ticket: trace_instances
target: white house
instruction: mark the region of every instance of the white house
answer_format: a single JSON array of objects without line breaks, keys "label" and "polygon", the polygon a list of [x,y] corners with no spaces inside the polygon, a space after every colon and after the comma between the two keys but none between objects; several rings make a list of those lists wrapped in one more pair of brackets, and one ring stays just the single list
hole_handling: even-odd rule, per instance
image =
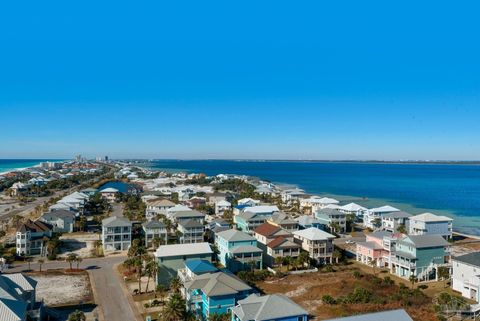
[{"label": "white house", "polygon": [[225,200],[222,200],[215,203],[215,214],[219,215],[226,211],[231,209],[231,203]]},{"label": "white house", "polygon": [[102,242],[104,250],[117,251],[123,251],[128,250],[131,244],[132,223],[128,219],[119,217],[110,217],[102,220]]},{"label": "white house", "polygon": [[172,208],[176,205],[172,201],[165,199],[160,199],[156,198],[145,202],[147,203],[146,204],[146,216],[149,220],[154,217],[158,215],[167,215],[167,211],[171,208]]},{"label": "white house", "polygon": [[480,302],[480,252],[473,252],[457,257],[452,257],[452,289],[461,293],[463,297]]},{"label": "white house", "polygon": [[260,204],[260,202],[261,201],[250,198],[244,198],[237,201],[238,205],[251,206],[256,206]]},{"label": "white house", "polygon": [[324,208],[329,205],[338,205],[339,201],[335,199],[326,197],[321,198],[317,196],[313,196],[315,197],[300,200],[300,208],[304,210],[308,209],[311,214],[314,213],[319,210]]},{"label": "white house", "polygon": [[49,224],[53,226],[53,232],[69,233],[73,232],[74,228],[75,218],[76,217],[75,213],[67,210],[56,210],[45,213],[38,219]]},{"label": "white house", "polygon": [[364,217],[364,226],[371,229],[375,229],[381,227],[381,220],[382,216],[386,214],[395,212],[399,212],[400,210],[389,205],[386,205],[381,207],[369,209],[365,212]]},{"label": "white house", "polygon": [[356,216],[360,216],[360,217],[364,215],[365,211],[367,211],[367,208],[364,207],[352,202],[352,203],[347,204],[339,207],[339,210],[347,214],[355,214]]},{"label": "white house", "polygon": [[442,236],[446,239],[452,239],[452,225],[453,219],[445,216],[441,216],[430,213],[425,213],[419,215],[413,216],[409,218],[409,234],[414,235],[432,235],[437,234]]},{"label": "white house", "polygon": [[381,221],[382,219],[382,229],[393,233],[397,232],[399,227],[403,225],[405,228],[405,234],[408,230],[409,220],[409,218],[413,215],[403,211],[399,211],[397,212],[389,213],[382,216]]},{"label": "white house", "polygon": [[327,264],[332,263],[332,259],[334,249],[333,240],[335,236],[328,233],[319,229],[314,227],[311,227],[306,229],[293,232],[295,242],[301,245],[302,249],[308,252],[310,257],[315,260],[320,264]]},{"label": "white house", "polygon": [[114,203],[116,200],[117,195],[119,192],[119,190],[114,188],[106,188],[98,192],[101,194],[102,198],[106,199],[109,203]]}]

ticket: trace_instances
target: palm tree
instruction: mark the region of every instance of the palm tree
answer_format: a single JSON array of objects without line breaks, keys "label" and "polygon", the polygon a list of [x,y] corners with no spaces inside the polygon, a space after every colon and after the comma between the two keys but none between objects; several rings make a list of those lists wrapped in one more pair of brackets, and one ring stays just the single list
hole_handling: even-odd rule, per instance
[{"label": "palm tree", "polygon": [[43,265],[45,261],[43,259],[39,259],[38,261],[39,267],[39,271],[42,272],[42,265]]},{"label": "palm tree", "polygon": [[138,291],[140,295],[142,293],[141,288],[141,280],[143,269],[143,262],[141,258],[142,257],[137,257],[133,258],[133,267],[134,265],[137,271],[138,285]]},{"label": "palm tree", "polygon": [[447,281],[450,277],[450,272],[448,267],[439,267],[437,273],[438,273],[438,277],[444,280],[444,287],[446,287],[446,283]]},{"label": "palm tree", "polygon": [[275,257],[275,264],[279,267],[281,267],[283,262],[283,257],[279,256],[277,257]]},{"label": "palm tree", "polygon": [[373,259],[369,261],[369,264],[371,265],[373,272],[374,277],[376,275],[377,259]]},{"label": "palm tree", "polygon": [[287,270],[290,270],[291,265],[292,261],[292,258],[288,256],[286,257],[284,257],[283,262],[286,266],[287,264]]},{"label": "palm tree", "polygon": [[186,313],[186,306],[185,302],[179,293],[176,293],[172,295],[159,316],[161,321],[183,321]]},{"label": "palm tree", "polygon": [[208,315],[208,321],[229,321],[231,317],[230,316],[228,313],[219,314],[215,313]]},{"label": "palm tree", "polygon": [[180,279],[177,277],[176,277],[172,279],[170,283],[170,289],[175,293],[179,293],[180,289],[182,285]]},{"label": "palm tree", "polygon": [[336,263],[338,264],[340,259],[342,258],[342,252],[340,250],[336,249],[335,249],[332,254],[332,258],[334,258]]},{"label": "palm tree", "polygon": [[95,252],[98,257],[100,255],[100,251],[98,251],[102,248],[102,244],[103,245],[101,240],[96,240],[94,243]]},{"label": "palm tree", "polygon": [[397,232],[404,234],[406,234],[407,233],[406,226],[403,224],[399,225],[397,228]]},{"label": "palm tree", "polygon": [[26,257],[25,260],[28,264],[28,270],[31,270],[31,263],[33,259],[30,257]]},{"label": "palm tree", "polygon": [[156,274],[156,268],[157,264],[153,256],[148,255],[146,258],[145,263],[145,271],[147,275],[147,282],[145,292],[148,293],[148,289],[150,280],[150,278]]},{"label": "palm tree", "polygon": [[79,268],[79,264],[84,260],[82,258],[78,256],[75,261],[76,261],[77,267],[77,271]]},{"label": "palm tree", "polygon": [[73,262],[75,262],[77,259],[77,255],[75,253],[71,253],[67,256],[66,260],[69,264],[70,268],[70,270],[72,270],[72,266]]},{"label": "palm tree", "polygon": [[155,298],[157,298],[157,293],[158,293],[160,297],[160,301],[163,301],[164,297],[165,299],[166,290],[165,286],[161,284],[158,284],[155,288]]},{"label": "palm tree", "polygon": [[416,275],[412,273],[409,278],[409,282],[410,281],[412,285],[412,289],[413,289],[416,282],[418,282],[418,278],[415,276]]},{"label": "palm tree", "polygon": [[303,267],[307,262],[308,266],[310,266],[310,257],[308,252],[304,251],[302,251],[299,255],[300,263]]}]

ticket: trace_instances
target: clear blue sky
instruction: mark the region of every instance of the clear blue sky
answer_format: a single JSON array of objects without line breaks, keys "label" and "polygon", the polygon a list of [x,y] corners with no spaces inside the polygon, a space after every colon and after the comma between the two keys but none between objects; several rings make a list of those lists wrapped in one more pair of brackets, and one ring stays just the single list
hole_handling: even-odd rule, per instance
[{"label": "clear blue sky", "polygon": [[480,6],[477,1],[397,1],[331,1],[327,3],[318,1],[169,1],[136,2],[106,1],[8,1],[0,5],[0,158],[47,157],[71,157],[78,152],[90,156],[169,158],[383,159],[480,159]]}]

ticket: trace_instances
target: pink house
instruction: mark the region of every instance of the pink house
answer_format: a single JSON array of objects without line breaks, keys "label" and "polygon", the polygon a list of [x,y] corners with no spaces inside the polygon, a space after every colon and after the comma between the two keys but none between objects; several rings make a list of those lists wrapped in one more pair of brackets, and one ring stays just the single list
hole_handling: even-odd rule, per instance
[{"label": "pink house", "polygon": [[378,267],[389,267],[391,258],[391,251],[394,247],[395,240],[398,238],[398,235],[390,232],[384,231],[380,231],[371,233],[366,236],[366,241],[357,243],[356,251],[356,255],[357,261],[361,262],[365,264],[370,265],[372,260],[376,260]]}]

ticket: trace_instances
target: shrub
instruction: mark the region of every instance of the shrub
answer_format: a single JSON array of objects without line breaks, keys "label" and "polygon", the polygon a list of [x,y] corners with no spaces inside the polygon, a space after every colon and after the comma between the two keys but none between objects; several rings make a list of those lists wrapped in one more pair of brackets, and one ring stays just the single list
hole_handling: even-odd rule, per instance
[{"label": "shrub", "polygon": [[362,274],[358,271],[354,271],[353,273],[353,277],[357,279],[361,278],[362,276]]},{"label": "shrub", "polygon": [[332,305],[336,304],[336,300],[330,295],[323,295],[322,298],[322,302],[326,304]]},{"label": "shrub", "polygon": [[394,284],[394,282],[389,276],[385,276],[383,279],[383,283],[386,285],[390,285],[389,286]]}]

